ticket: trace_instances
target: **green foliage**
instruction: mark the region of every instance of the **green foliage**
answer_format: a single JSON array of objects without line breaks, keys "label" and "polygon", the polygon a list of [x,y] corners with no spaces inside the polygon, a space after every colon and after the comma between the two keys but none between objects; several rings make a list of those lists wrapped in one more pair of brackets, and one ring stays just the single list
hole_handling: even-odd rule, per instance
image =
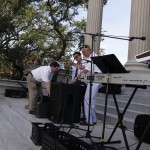
[{"label": "green foliage", "polygon": [[0,34],[2,34],[10,32],[14,32],[15,31],[15,27],[13,23],[11,22],[12,18],[9,16],[1,16],[1,13],[0,16]]},{"label": "green foliage", "polygon": [[[0,65],[0,69],[5,68],[6,70],[14,67],[12,66],[18,65],[24,68],[33,58],[38,60],[37,61],[40,66],[44,60],[48,60],[49,56],[55,55],[58,60],[65,61],[69,60],[71,56],[70,53],[72,49],[77,49],[76,45],[80,46],[84,42],[84,38],[80,33],[85,31],[86,21],[84,18],[79,21],[75,21],[75,17],[79,15],[77,10],[80,8],[86,8],[88,0],[3,0],[0,4],[0,12],[1,10],[0,19],[0,57],[3,57],[4,63],[2,62]],[[13,69],[11,69],[10,78],[13,73]]]}]

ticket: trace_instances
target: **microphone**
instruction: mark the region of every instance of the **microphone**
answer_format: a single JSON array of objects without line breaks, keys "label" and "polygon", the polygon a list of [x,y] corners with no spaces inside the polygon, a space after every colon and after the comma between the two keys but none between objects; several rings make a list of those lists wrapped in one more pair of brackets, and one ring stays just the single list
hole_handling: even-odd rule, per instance
[{"label": "microphone", "polygon": [[141,40],[146,40],[146,37],[140,37]]},{"label": "microphone", "polygon": [[131,37],[130,36],[129,41],[135,40],[133,39],[145,40],[146,40],[146,37]]}]

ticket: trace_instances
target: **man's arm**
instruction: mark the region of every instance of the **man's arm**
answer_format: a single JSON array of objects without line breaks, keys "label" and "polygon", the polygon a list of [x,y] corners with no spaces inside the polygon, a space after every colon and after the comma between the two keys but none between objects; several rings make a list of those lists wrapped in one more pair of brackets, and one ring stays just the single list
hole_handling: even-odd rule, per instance
[{"label": "man's arm", "polygon": [[75,63],[71,61],[69,61],[68,64],[70,66],[74,66],[76,68],[83,70],[85,67],[85,65]]},{"label": "man's arm", "polygon": [[82,70],[85,69],[85,66],[81,64],[79,64],[73,63],[73,66]]},{"label": "man's arm", "polygon": [[[82,74],[87,74],[88,70],[87,69],[83,69],[82,72]],[[81,75],[81,74],[80,73],[80,75]]]},{"label": "man's arm", "polygon": [[45,82],[45,86],[48,92],[49,97],[50,96],[51,86],[50,82]]},{"label": "man's arm", "polygon": [[82,74],[87,74],[88,70],[84,69],[83,69],[81,73],[74,79],[70,81],[70,85],[71,84],[75,83],[79,78],[80,81],[81,75]]}]

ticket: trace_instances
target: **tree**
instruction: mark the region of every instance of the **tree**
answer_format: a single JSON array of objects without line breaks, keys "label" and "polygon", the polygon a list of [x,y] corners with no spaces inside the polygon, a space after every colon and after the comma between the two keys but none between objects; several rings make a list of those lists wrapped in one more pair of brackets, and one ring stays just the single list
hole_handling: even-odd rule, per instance
[{"label": "tree", "polygon": [[3,0],[0,4],[0,8],[1,12],[0,17],[0,55],[6,58],[5,60],[10,66],[14,66],[18,65],[23,68],[25,64],[24,65],[25,60],[30,58],[33,52],[37,57],[41,65],[43,59],[47,59],[51,55],[55,55],[58,60],[62,58],[62,56],[67,55],[65,58],[68,59],[70,58],[69,51],[73,48],[75,48],[75,45],[79,45],[83,42],[83,38],[80,33],[80,32],[85,30],[86,21],[84,18],[80,21],[76,21],[75,18],[78,14],[78,9],[86,6],[88,0],[28,0]]}]

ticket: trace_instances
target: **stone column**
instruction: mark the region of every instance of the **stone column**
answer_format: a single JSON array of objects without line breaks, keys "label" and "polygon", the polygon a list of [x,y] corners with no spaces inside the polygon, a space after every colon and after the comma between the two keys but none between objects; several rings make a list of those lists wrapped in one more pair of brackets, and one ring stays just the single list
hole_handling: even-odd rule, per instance
[{"label": "stone column", "polygon": [[[86,32],[87,33],[97,34],[97,33],[101,34],[102,19],[103,5],[103,0],[89,0],[88,7],[87,21]],[[96,38],[95,36],[95,40],[93,46],[94,44],[93,50],[98,54],[99,54],[100,48],[100,40],[101,38],[97,36]],[[85,44],[89,44],[88,45],[92,46],[92,36],[90,35],[85,35]]]},{"label": "stone column", "polygon": [[129,42],[128,55],[128,60],[125,66],[127,70],[147,70],[149,66],[143,63],[137,63],[135,57],[135,55],[142,53],[148,50],[150,50],[150,0],[132,0],[131,10],[130,27],[130,37],[146,37],[146,40],[140,40],[136,39]]}]

